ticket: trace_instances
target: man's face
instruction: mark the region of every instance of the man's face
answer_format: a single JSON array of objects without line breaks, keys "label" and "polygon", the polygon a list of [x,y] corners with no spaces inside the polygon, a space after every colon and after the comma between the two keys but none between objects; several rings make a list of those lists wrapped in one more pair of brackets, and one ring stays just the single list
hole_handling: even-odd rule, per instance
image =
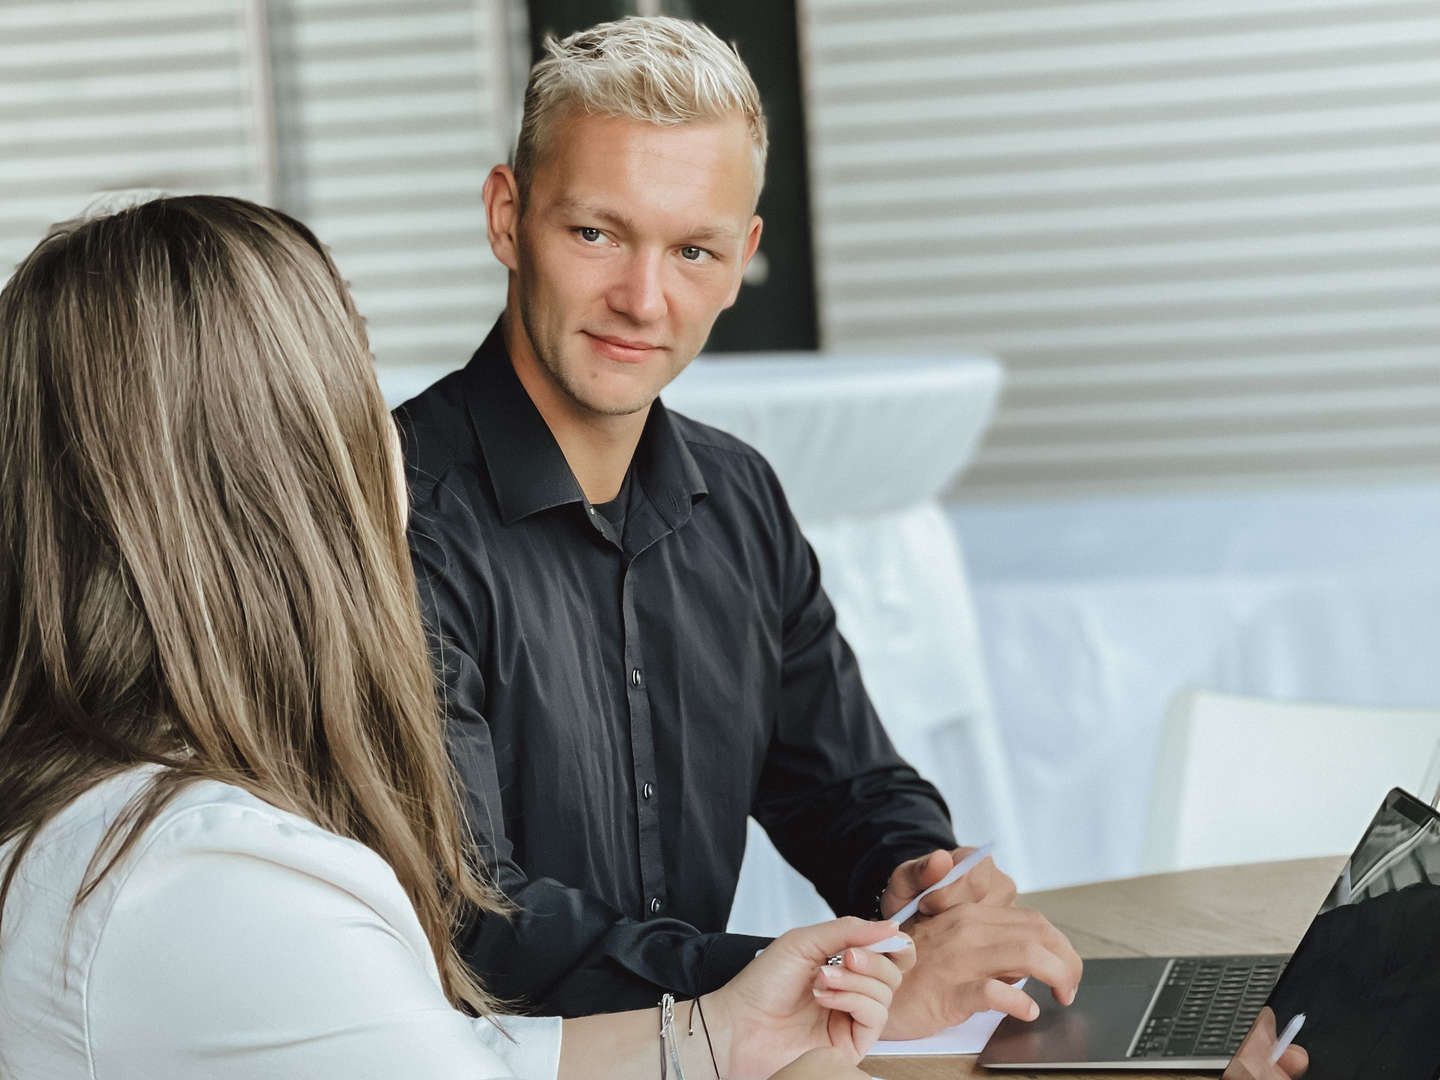
[{"label": "man's face", "polygon": [[643,411],[701,349],[719,312],[734,303],[745,265],[758,243],[760,219],[753,214],[756,186],[750,137],[741,117],[664,127],[627,118],[582,115],[564,119],[555,129],[536,167],[515,233],[514,269],[519,313],[547,380],[584,413],[615,416]]}]

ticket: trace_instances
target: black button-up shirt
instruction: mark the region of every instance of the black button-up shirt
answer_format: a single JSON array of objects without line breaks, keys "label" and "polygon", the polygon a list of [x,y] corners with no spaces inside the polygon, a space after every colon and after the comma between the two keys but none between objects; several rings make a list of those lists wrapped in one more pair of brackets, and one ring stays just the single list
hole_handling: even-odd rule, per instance
[{"label": "black button-up shirt", "polygon": [[717,988],[748,961],[763,940],[724,933],[752,815],[837,912],[872,915],[875,897],[899,861],[954,842],[939,794],[898,757],[879,722],[820,582],[819,568],[768,465],[756,451],[730,436],[653,404],[629,474],[628,502],[621,530],[588,503],[554,438],[514,373],[497,326],[469,363],[398,409],[412,493],[411,546],[424,610],[444,683],[452,753],[467,791],[467,817],[498,883],[518,908],[513,917],[479,919],[459,937],[463,953],[495,994],[569,1016],[653,1005],[660,988],[687,996]]}]

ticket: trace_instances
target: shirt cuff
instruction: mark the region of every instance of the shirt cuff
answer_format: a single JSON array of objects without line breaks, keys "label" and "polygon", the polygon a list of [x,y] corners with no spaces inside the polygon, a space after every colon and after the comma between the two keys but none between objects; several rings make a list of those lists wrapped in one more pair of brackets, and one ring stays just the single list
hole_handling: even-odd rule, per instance
[{"label": "shirt cuff", "polygon": [[927,855],[936,850],[950,850],[958,845],[953,840],[948,843],[938,841],[930,843],[911,843],[890,848],[869,867],[858,875],[858,892],[854,914],[869,920],[881,919],[880,901],[896,868],[909,860]]},{"label": "shirt cuff", "polygon": [[511,1015],[479,1018],[472,1021],[477,1039],[508,1066],[509,1074],[527,1080],[555,1080],[558,1076],[563,1024],[560,1017],[532,1017]]},{"label": "shirt cuff", "polygon": [[755,957],[756,953],[770,944],[773,938],[727,933],[715,935],[706,948],[701,967],[699,993],[708,993],[720,988],[728,982]]}]

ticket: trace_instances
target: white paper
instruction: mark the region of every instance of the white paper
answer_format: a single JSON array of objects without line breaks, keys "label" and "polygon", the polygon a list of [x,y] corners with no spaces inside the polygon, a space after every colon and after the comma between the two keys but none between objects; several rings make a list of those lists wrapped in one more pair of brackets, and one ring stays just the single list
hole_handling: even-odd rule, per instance
[{"label": "white paper", "polygon": [[[878,1041],[869,1052],[873,1056],[903,1056],[971,1055],[980,1053],[1006,1014],[997,1010],[973,1014],[964,1022],[926,1038],[902,1041]],[[1023,979],[1017,986],[1021,987],[1025,984]]]}]

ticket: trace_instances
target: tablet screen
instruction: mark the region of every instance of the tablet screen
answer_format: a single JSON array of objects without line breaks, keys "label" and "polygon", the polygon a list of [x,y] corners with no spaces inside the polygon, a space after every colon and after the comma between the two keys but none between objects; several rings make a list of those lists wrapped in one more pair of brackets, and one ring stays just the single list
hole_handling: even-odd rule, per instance
[{"label": "tablet screen", "polygon": [[[1304,1049],[1280,1059],[1285,1072],[1309,1080],[1437,1080],[1440,1076],[1440,814],[1396,788],[1387,797],[1305,935],[1242,1048],[1226,1070],[1223,1080],[1238,1080],[1277,1075],[1268,1061],[1288,1029],[1294,1030],[1293,1044]],[[1308,1056],[1303,1074],[1289,1071]]]}]

